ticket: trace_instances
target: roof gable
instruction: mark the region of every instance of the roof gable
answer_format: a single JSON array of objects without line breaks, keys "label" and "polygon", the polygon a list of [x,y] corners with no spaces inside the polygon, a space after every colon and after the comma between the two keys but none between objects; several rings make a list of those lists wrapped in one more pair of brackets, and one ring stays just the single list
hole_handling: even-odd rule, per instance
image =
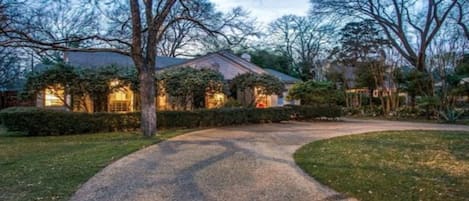
[{"label": "roof gable", "polygon": [[227,51],[219,51],[221,52],[212,53],[190,60],[180,64],[175,65],[169,67],[190,67],[199,69],[206,68],[212,69],[218,71],[223,75],[225,79],[230,80],[240,74],[249,73],[256,73],[258,74],[267,73],[265,70]]}]

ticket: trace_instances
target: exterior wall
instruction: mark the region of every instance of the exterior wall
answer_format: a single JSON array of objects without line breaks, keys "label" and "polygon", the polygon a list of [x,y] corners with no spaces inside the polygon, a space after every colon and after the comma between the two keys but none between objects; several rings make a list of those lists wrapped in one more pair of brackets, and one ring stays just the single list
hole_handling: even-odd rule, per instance
[{"label": "exterior wall", "polygon": [[279,101],[279,96],[277,95],[271,95],[270,98],[271,105],[269,106],[274,107],[283,106],[279,104],[278,99]]},{"label": "exterior wall", "polygon": [[287,100],[288,92],[293,86],[295,84],[285,84],[285,89],[287,90],[282,93],[282,97],[278,97],[277,102],[277,106],[292,105],[300,105],[300,100]]},{"label": "exterior wall", "polygon": [[68,105],[72,105],[72,100],[71,95],[66,95],[65,98],[66,96],[65,101],[66,99],[66,104]]},{"label": "exterior wall", "polygon": [[41,92],[37,93],[36,98],[36,107],[45,107],[44,98],[45,98],[44,95],[44,91],[39,91]]},{"label": "exterior wall", "polygon": [[245,91],[237,90],[236,96],[236,100],[240,102],[243,106],[248,106],[252,101],[252,99],[250,95],[247,94],[253,93],[253,92],[246,90]]}]

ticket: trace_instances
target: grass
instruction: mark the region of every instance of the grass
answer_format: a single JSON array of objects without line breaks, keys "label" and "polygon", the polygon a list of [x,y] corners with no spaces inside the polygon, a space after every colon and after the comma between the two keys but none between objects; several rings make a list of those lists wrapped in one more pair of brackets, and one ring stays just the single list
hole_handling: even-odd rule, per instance
[{"label": "grass", "polygon": [[21,136],[16,133],[9,133],[0,127],[0,200],[4,201],[61,200],[67,200],[81,184],[85,182],[100,170],[112,162],[135,151],[173,136],[183,133],[183,131],[169,131],[161,132],[158,136],[147,138],[135,133],[104,133],[84,135],[57,136],[51,137],[29,137]]},{"label": "grass", "polygon": [[469,200],[469,133],[442,131],[398,131],[393,132],[382,132],[334,138],[311,143],[300,148],[294,155],[295,161],[304,171],[322,183],[338,191],[363,201],[372,200],[376,201],[417,200],[446,201]]}]

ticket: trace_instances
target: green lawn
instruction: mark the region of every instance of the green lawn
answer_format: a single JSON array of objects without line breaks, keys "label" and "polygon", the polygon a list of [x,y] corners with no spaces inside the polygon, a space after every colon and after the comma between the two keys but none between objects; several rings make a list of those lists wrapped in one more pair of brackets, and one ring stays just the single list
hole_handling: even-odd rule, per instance
[{"label": "green lawn", "polygon": [[132,133],[110,133],[49,137],[28,137],[18,136],[17,134],[7,133],[4,129],[0,128],[0,200],[5,201],[22,200],[26,201],[39,200],[67,200],[79,186],[104,167],[123,156],[142,148],[161,141],[167,138],[183,133],[183,131],[169,131],[161,132],[159,136],[150,138],[144,138],[140,134]]},{"label": "green lawn", "polygon": [[334,189],[347,195],[355,197],[363,201],[371,200],[380,201],[405,201],[409,200],[448,201],[469,200],[469,133],[459,132],[427,131],[397,131],[395,132],[383,132],[341,137],[321,141],[317,141],[304,146],[295,153],[294,157],[298,165],[306,172],[322,183],[327,185]]}]

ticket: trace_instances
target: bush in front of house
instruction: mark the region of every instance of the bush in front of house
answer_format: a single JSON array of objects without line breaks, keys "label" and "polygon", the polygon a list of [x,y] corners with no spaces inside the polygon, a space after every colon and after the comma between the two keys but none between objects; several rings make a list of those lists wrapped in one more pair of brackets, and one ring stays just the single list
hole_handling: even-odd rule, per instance
[{"label": "bush in front of house", "polygon": [[230,89],[231,93],[235,95],[242,105],[248,107],[252,107],[256,106],[257,101],[257,95],[267,95],[267,96],[276,94],[278,95],[282,93],[285,87],[281,80],[272,75],[267,74],[243,73],[245,74],[240,74],[233,78],[230,82]]},{"label": "bush in front of house", "polygon": [[[31,107],[13,107],[0,111],[0,121],[9,131],[19,131],[24,132],[31,136],[50,135],[60,135],[105,132],[138,130],[140,126],[140,113],[80,113],[46,109]],[[288,107],[258,108],[231,108],[205,109],[189,111],[157,111],[157,124],[159,129],[190,128],[225,126],[258,123],[266,123],[286,121],[293,119],[298,120],[308,120],[322,117],[333,118],[340,117],[342,113],[339,107],[287,106]]]},{"label": "bush in front of house", "polygon": [[305,82],[297,83],[288,91],[288,95],[287,99],[292,100],[301,100],[301,105],[309,105],[318,106],[327,104],[331,105],[335,105],[343,103],[344,101],[343,93],[339,90],[337,88],[333,83],[329,82],[309,80]]},{"label": "bush in front of house", "polygon": [[336,105],[326,106],[310,106],[304,105],[302,106],[290,105],[286,107],[292,108],[291,109],[293,119],[298,120],[310,120],[320,118],[329,118],[327,119],[340,117],[344,114],[343,113],[342,107]]},{"label": "bush in front of house", "polygon": [[30,107],[12,107],[0,111],[0,121],[8,130],[25,132],[29,135],[61,135],[117,131],[135,130],[139,128],[140,120],[139,114],[133,113],[124,114],[114,113],[87,113],[69,112],[61,110],[55,110]]},{"label": "bush in front of house", "polygon": [[171,68],[157,73],[156,78],[157,83],[156,86],[158,94],[166,94],[171,97],[170,102],[173,105],[183,108],[187,108],[188,105],[190,109],[199,108],[204,108],[207,94],[224,93],[225,91],[225,84],[223,75],[219,72],[215,70],[207,68],[196,69],[189,67],[180,67],[178,68]]}]

